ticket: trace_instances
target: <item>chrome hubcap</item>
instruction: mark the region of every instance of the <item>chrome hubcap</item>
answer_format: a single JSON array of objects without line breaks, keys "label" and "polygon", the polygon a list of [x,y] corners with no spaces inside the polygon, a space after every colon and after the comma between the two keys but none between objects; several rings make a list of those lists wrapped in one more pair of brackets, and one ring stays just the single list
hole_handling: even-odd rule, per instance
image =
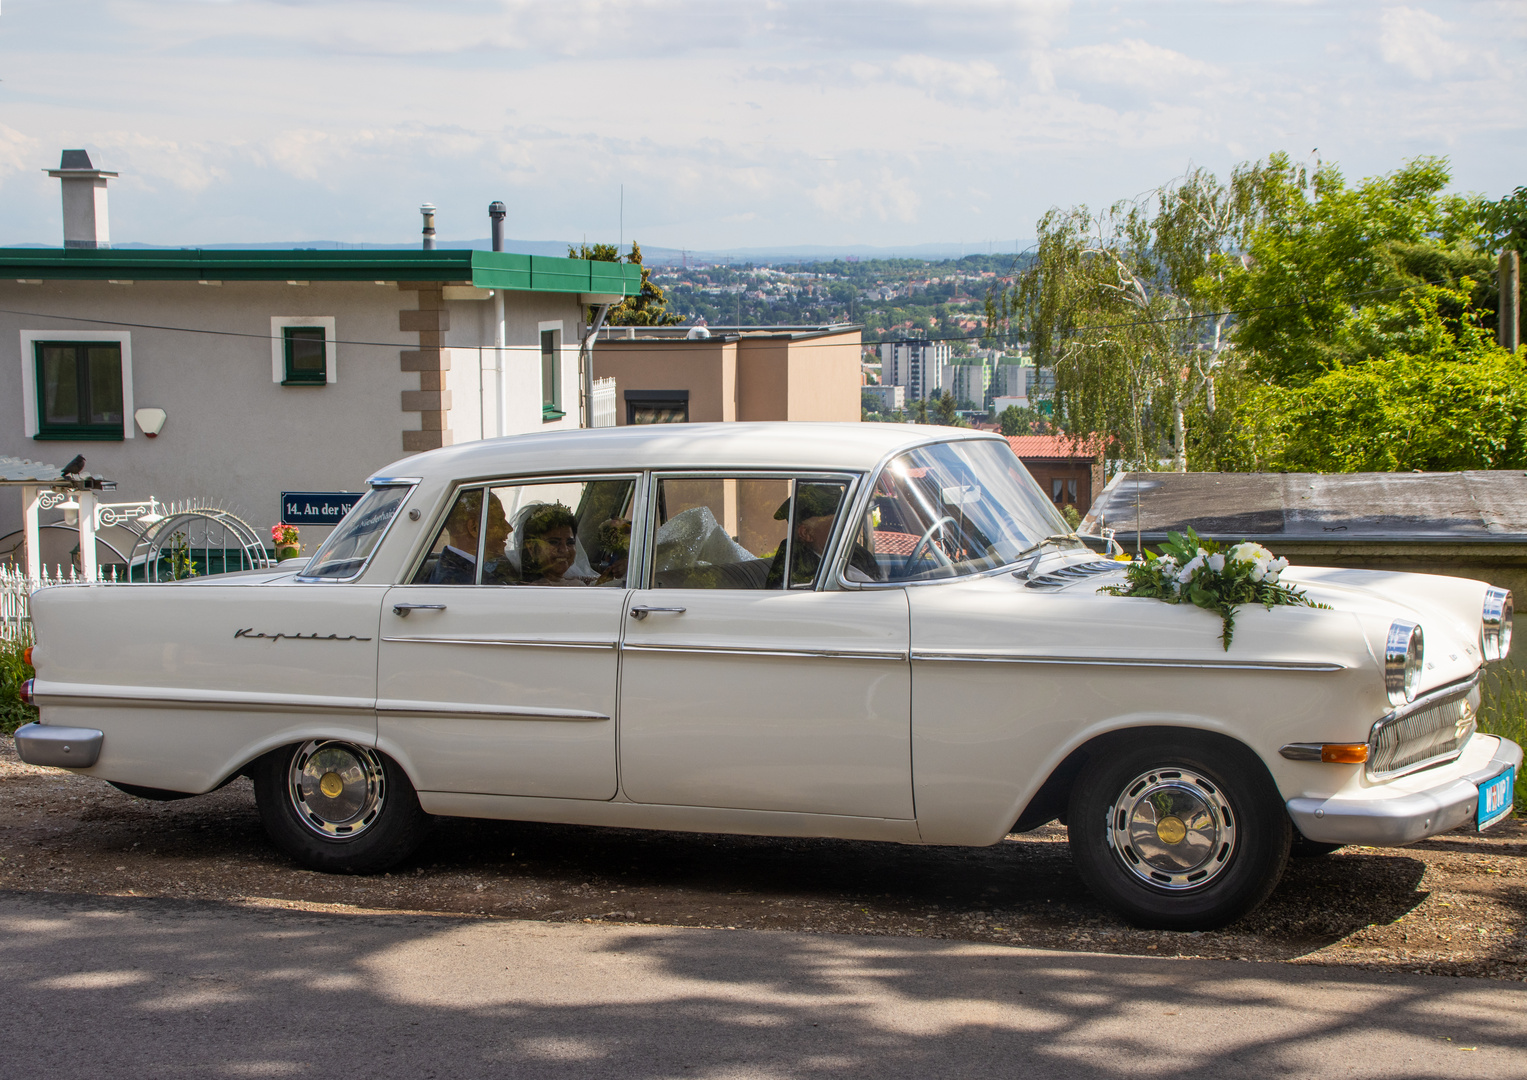
[{"label": "chrome hubcap", "polygon": [[380,756],[370,749],[339,741],[313,741],[306,744],[293,756],[289,771],[288,789],[299,818],[314,832],[329,840],[350,840],[360,835],[376,821],[384,798],[384,772]]},{"label": "chrome hubcap", "polygon": [[1120,862],[1137,878],[1157,887],[1176,890],[1198,888],[1210,882],[1227,867],[1236,847],[1235,818],[1217,784],[1190,770],[1168,768],[1142,774],[1126,786],[1109,813],[1108,840]]}]

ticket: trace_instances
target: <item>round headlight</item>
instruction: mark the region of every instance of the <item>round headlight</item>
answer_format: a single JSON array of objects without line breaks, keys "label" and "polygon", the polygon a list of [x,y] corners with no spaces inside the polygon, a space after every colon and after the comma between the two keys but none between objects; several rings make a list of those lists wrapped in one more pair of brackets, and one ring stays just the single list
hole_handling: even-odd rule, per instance
[{"label": "round headlight", "polygon": [[1513,600],[1509,590],[1492,587],[1486,590],[1482,612],[1481,645],[1484,661],[1496,661],[1505,659],[1509,653],[1512,632]]},{"label": "round headlight", "polygon": [[1419,687],[1422,672],[1423,650],[1422,628],[1414,623],[1396,620],[1391,624],[1386,645],[1384,668],[1386,692],[1392,705],[1401,706],[1413,700]]}]

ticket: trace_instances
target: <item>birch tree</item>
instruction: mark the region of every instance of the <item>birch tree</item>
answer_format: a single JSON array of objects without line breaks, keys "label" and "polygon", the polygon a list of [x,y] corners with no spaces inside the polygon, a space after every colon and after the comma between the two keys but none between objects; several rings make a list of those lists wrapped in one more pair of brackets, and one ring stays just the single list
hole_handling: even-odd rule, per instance
[{"label": "birch tree", "polygon": [[1233,357],[1223,302],[1223,284],[1257,214],[1264,166],[1240,165],[1226,185],[1205,169],[1193,169],[1168,185],[1095,214],[1085,206],[1050,210],[1038,224],[1038,252],[1010,291],[987,308],[996,333],[1015,328],[1032,342],[1036,363],[1055,371],[1054,416],[1062,428],[1079,436],[1096,433],[1112,440],[1119,457],[1137,468],[1151,468],[1164,442],[1171,444],[1174,469],[1186,471],[1187,417],[1190,406],[1202,396],[1211,415],[1215,407],[1215,380]]}]

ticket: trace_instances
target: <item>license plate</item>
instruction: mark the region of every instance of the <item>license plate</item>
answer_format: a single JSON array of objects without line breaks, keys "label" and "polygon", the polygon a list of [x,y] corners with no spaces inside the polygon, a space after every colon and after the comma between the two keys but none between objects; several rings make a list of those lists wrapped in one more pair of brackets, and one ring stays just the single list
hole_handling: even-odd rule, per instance
[{"label": "license plate", "polygon": [[1481,831],[1511,814],[1513,805],[1515,768],[1512,767],[1493,779],[1479,785],[1478,794],[1477,829]]}]

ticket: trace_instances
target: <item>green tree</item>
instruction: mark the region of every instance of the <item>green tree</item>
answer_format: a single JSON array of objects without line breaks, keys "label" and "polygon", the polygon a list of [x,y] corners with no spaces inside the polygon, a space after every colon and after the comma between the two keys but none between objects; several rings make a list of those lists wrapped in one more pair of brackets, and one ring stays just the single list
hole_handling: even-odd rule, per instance
[{"label": "green tree", "polygon": [[1055,371],[1055,419],[1066,431],[1101,433],[1117,446],[1125,459],[1143,467],[1156,458],[1163,442],[1172,445],[1176,469],[1186,470],[1188,412],[1201,397],[1211,415],[1216,408],[1215,383],[1230,357],[1222,299],[1231,255],[1243,245],[1248,228],[1258,219],[1267,166],[1239,165],[1226,184],[1201,168],[1139,199],[1122,201],[1096,215],[1085,206],[1051,210],[1038,222],[1039,248],[1012,288],[988,301],[988,340],[1009,336],[1014,323],[1030,338],[1037,363]]},{"label": "green tree", "polygon": [[999,428],[1003,436],[1013,436],[1044,432],[1048,426],[1044,415],[1031,407],[1021,408],[1015,405],[1009,405],[996,417]]},{"label": "green tree", "polygon": [[961,422],[958,412],[958,404],[953,394],[945,390],[935,401],[933,410],[935,423],[945,426],[961,426]]},{"label": "green tree", "polygon": [[[1285,386],[1249,377],[1235,392],[1236,430],[1218,456],[1198,450],[1194,465],[1211,469],[1333,472],[1354,471],[1447,471],[1527,467],[1527,358],[1501,350],[1468,302],[1468,291],[1435,289],[1416,290],[1406,298],[1412,314],[1405,335],[1387,335],[1380,354],[1364,362],[1336,367],[1314,378]],[[1445,309],[1461,306],[1465,314],[1455,319]]]},{"label": "green tree", "polygon": [[[1392,173],[1349,186],[1335,164],[1321,164],[1312,172],[1276,154],[1263,171],[1262,212],[1248,236],[1245,254],[1221,259],[1224,302],[1240,312],[1233,337],[1251,372],[1279,385],[1292,385],[1313,380],[1341,366],[1377,358],[1419,329],[1413,296],[1437,288],[1435,313],[1457,325],[1467,304],[1477,307],[1484,298],[1480,283],[1489,281],[1488,242],[1481,199],[1441,194],[1450,178],[1446,162],[1434,157],[1419,157]],[[1457,288],[1464,276],[1473,279],[1467,292]]]},{"label": "green tree", "polygon": [[905,412],[911,422],[921,424],[930,423],[928,403],[926,399],[918,398],[907,403]]},{"label": "green tree", "polygon": [[[630,326],[666,326],[680,324],[683,320],[682,316],[668,311],[665,291],[650,279],[650,269],[644,265],[640,245],[633,240],[630,253],[624,261],[641,267],[640,291],[611,307],[606,319],[607,325]],[[616,245],[596,244],[569,245],[568,257],[596,261],[622,262]],[[590,323],[597,314],[591,310]]]}]

